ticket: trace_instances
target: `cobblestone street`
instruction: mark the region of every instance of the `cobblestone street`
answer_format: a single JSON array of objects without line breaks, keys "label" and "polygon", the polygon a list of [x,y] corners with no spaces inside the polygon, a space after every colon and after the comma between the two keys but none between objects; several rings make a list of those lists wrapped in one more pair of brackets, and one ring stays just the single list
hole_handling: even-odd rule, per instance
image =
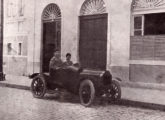
[{"label": "cobblestone street", "polygon": [[89,108],[86,108],[81,105],[78,101],[79,100],[72,101],[72,102],[66,99],[64,100],[59,100],[62,99],[54,95],[45,96],[45,99],[39,99],[33,98],[32,94],[28,91],[9,88],[1,87],[0,90],[0,120],[164,120],[165,118],[165,113],[160,111],[149,110],[145,109],[135,108],[123,106],[113,105],[97,105],[97,104]]}]

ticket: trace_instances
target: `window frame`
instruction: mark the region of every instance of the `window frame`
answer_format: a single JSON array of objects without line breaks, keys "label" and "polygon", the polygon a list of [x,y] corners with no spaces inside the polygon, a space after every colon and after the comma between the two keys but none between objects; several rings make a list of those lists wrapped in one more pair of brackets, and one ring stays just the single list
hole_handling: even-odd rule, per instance
[{"label": "window frame", "polygon": [[[135,36],[144,36],[144,23],[145,19],[144,15],[133,15],[132,20],[132,35]],[[137,17],[141,17],[141,21],[142,25],[141,23],[141,29],[135,29],[135,18]],[[139,31],[140,30],[141,31],[141,35],[135,35],[135,31]]]}]

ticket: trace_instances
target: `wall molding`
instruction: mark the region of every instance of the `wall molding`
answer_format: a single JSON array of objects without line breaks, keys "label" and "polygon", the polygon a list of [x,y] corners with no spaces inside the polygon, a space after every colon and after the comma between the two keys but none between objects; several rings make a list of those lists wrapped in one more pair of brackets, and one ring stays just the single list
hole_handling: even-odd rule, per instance
[{"label": "wall molding", "polygon": [[149,60],[131,60],[130,59],[129,64],[135,64],[148,65],[161,65],[165,66],[165,61],[161,61]]},{"label": "wall molding", "polygon": [[52,20],[53,22],[53,20],[61,18],[61,11],[59,7],[58,6],[58,5],[52,3],[48,5],[47,6],[44,10],[42,16],[42,20],[47,21],[48,20]]},{"label": "wall molding", "polygon": [[165,0],[133,0],[132,5],[132,11],[137,11],[152,10],[161,9],[165,9]]},{"label": "wall molding", "polygon": [[103,0],[85,0],[85,1],[82,6],[80,12],[81,17],[83,15],[88,15],[99,14],[106,13],[106,9],[105,4]]}]

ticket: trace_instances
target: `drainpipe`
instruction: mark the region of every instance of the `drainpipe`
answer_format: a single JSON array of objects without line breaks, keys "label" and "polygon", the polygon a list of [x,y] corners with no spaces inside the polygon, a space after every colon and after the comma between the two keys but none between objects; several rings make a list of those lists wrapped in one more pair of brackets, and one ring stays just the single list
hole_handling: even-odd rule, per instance
[{"label": "drainpipe", "polygon": [[0,0],[0,81],[6,80],[5,79],[5,75],[3,73],[3,0]]}]

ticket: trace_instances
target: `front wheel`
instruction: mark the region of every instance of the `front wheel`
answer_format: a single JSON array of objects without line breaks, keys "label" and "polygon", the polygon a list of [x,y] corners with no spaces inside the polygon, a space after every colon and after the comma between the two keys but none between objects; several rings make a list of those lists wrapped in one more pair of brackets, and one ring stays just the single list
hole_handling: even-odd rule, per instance
[{"label": "front wheel", "polygon": [[95,90],[93,82],[90,80],[85,80],[81,82],[80,85],[79,92],[80,100],[81,104],[87,107],[91,105],[93,103],[95,96]]},{"label": "front wheel", "polygon": [[112,100],[116,101],[117,100],[121,99],[121,88],[119,82],[118,82],[114,80],[113,80],[111,84],[111,91],[110,92],[112,96],[111,95]]},{"label": "front wheel", "polygon": [[45,79],[41,76],[39,75],[35,77],[32,81],[31,85],[31,89],[33,96],[37,98],[41,98],[45,95],[46,91],[46,84]]}]

